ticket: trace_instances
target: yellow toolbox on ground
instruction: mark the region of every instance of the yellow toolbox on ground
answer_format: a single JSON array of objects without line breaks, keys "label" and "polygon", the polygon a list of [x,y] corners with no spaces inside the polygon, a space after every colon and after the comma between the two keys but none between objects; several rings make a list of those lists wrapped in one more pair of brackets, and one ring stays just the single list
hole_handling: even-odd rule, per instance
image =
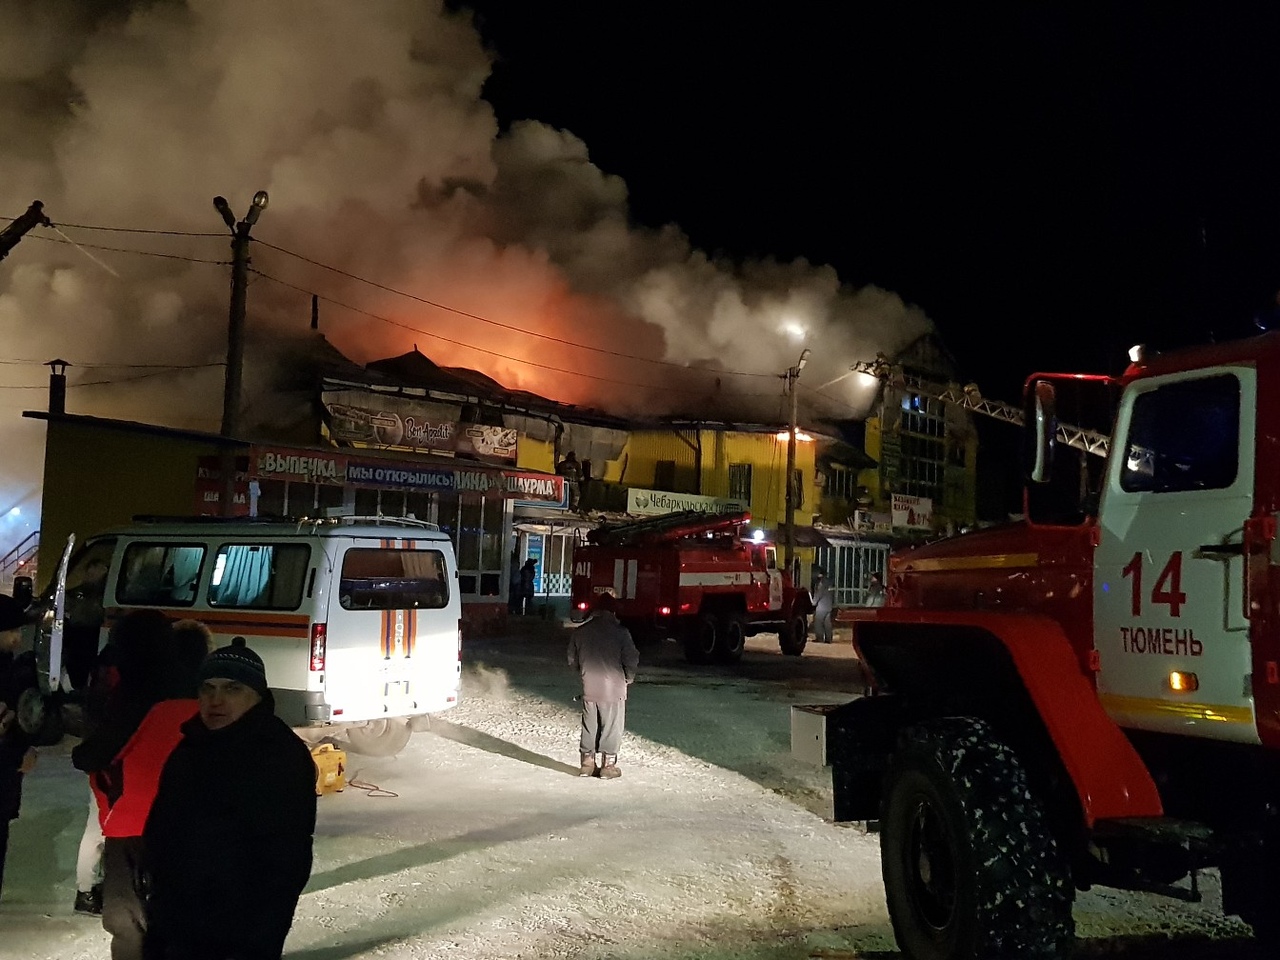
[{"label": "yellow toolbox on ground", "polygon": [[318,796],[334,792],[341,792],[346,784],[345,776],[346,752],[337,748],[332,744],[320,744],[312,749],[311,753],[316,769],[316,792]]}]

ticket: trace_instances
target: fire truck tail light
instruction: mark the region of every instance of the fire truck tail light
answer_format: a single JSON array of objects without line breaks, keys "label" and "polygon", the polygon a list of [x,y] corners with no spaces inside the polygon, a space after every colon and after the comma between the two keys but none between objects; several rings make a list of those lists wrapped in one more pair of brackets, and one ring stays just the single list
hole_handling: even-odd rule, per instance
[{"label": "fire truck tail light", "polygon": [[313,623],[311,630],[310,647],[310,672],[321,672],[325,670],[327,647],[327,625],[323,623]]},{"label": "fire truck tail light", "polygon": [[580,601],[577,605],[577,609],[580,611],[586,611],[589,607],[589,603],[586,601]]},{"label": "fire truck tail light", "polygon": [[694,604],[690,602],[680,603],[680,613],[688,613],[694,611]]},{"label": "fire truck tail light", "polygon": [[1198,690],[1199,684],[1197,675],[1194,673],[1179,671],[1172,671],[1169,677],[1169,685],[1171,690],[1178,693],[1191,692]]},{"label": "fire truck tail light", "polygon": [[669,616],[672,612],[672,608],[669,606],[661,606],[658,611],[661,616]]}]

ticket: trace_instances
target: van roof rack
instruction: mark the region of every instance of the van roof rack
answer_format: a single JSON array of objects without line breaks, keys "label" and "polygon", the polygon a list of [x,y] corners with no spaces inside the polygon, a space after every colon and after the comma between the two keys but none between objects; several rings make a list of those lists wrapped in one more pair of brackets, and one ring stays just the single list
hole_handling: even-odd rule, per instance
[{"label": "van roof rack", "polygon": [[297,521],[300,525],[309,524],[317,526],[322,525],[354,525],[395,526],[420,528],[439,532],[439,524],[408,517],[381,515],[356,516],[344,515],[322,517],[300,517]]},{"label": "van roof rack", "polygon": [[242,516],[176,515],[162,515],[141,514],[132,516],[133,523],[158,523],[208,525],[214,526],[241,523],[278,523],[297,522],[301,518],[274,515]]},{"label": "van roof rack", "polygon": [[309,525],[315,527],[327,525],[362,525],[408,527],[439,531],[439,525],[414,518],[382,515],[368,516],[351,516],[347,515],[324,517],[263,515],[257,516],[219,516],[197,515],[184,516],[174,515],[143,515],[134,515],[133,521],[137,523],[159,524],[164,523],[209,526],[222,526],[240,524],[295,524],[299,526]]}]

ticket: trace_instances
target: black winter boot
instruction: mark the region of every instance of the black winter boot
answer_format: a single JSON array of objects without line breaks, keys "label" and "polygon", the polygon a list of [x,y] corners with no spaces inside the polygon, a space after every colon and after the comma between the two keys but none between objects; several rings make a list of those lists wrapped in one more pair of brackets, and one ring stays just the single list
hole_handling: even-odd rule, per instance
[{"label": "black winter boot", "polygon": [[579,777],[591,777],[596,775],[598,768],[596,762],[596,755],[594,754],[582,754]]},{"label": "black winter boot", "polygon": [[604,763],[599,772],[600,777],[606,779],[613,779],[621,777],[622,773],[620,769],[617,765],[617,756],[604,754]]},{"label": "black winter boot", "polygon": [[103,888],[101,884],[97,884],[88,891],[77,891],[73,908],[75,912],[96,916],[101,916],[103,907]]}]

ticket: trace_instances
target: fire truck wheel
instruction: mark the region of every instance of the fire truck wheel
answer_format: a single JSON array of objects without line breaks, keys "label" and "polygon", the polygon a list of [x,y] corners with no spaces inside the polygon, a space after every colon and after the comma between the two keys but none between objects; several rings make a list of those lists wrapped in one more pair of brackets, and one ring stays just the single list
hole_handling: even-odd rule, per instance
[{"label": "fire truck wheel", "polygon": [[801,656],[807,643],[808,635],[808,627],[807,618],[803,615],[795,615],[789,619],[779,633],[780,650],[784,655],[793,656]]},{"label": "fire truck wheel", "polygon": [[706,613],[700,615],[690,624],[683,637],[686,659],[692,664],[706,664],[711,662],[715,654],[718,642],[719,630],[719,619],[712,614]]},{"label": "fire truck wheel", "polygon": [[412,734],[407,722],[401,718],[372,720],[363,725],[348,728],[344,732],[348,747],[354,753],[363,755],[384,757],[398,755],[407,745]]},{"label": "fire truck wheel", "polygon": [[1069,869],[1049,829],[1043,809],[1030,793],[1025,772],[1012,750],[995,740],[988,724],[966,717],[928,722],[905,730],[887,775],[881,822],[882,871],[891,921],[899,947],[909,960],[938,960],[1069,957],[1075,939],[1072,912],[1073,889]]},{"label": "fire truck wheel", "polygon": [[746,638],[744,619],[741,614],[730,614],[721,621],[715,657],[719,662],[732,664],[741,660],[745,648]]}]

